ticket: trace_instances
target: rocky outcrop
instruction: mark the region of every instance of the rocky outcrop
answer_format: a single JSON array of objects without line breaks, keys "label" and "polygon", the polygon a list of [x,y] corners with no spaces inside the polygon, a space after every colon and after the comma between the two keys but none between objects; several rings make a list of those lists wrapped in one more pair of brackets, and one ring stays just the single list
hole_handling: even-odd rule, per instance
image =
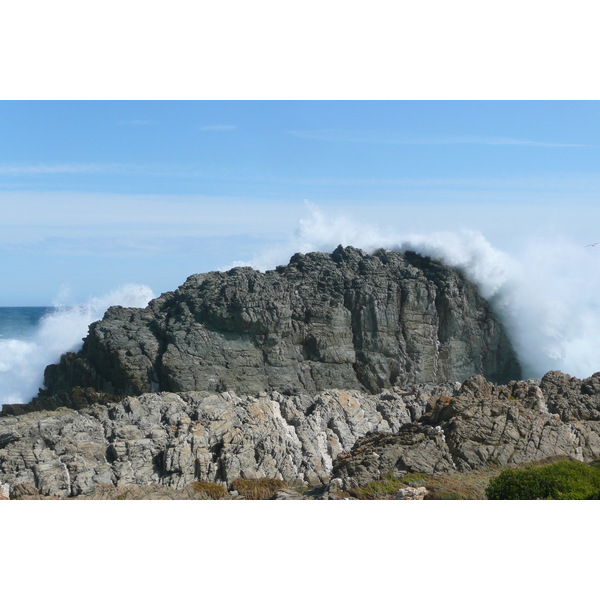
[{"label": "rocky outcrop", "polygon": [[532,462],[555,456],[565,456],[589,462],[600,457],[600,372],[583,381],[558,372],[550,372],[540,382],[535,380],[512,382],[507,385],[496,385],[479,376],[470,377],[455,395],[439,396],[417,423],[404,424],[397,433],[373,432],[358,441],[350,452],[338,455],[332,470],[332,477],[342,482],[342,489],[361,487],[388,474],[398,477],[409,472],[436,474]]},{"label": "rocky outcrop", "polygon": [[231,489],[235,479],[274,478],[287,481],[291,489],[278,495],[282,499],[298,498],[293,488],[326,486],[320,497],[338,499],[347,491],[390,476],[399,479],[412,472],[434,475],[527,463],[560,456],[586,461],[600,458],[600,373],[582,381],[554,371],[542,379],[496,384],[476,375],[459,385],[419,385],[408,391],[396,388],[373,395],[358,391],[330,390],[312,394],[284,395],[277,392],[243,395],[226,392],[151,393],[111,403],[90,405],[77,411],[65,407],[0,418],[0,490],[11,497],[201,498],[190,485],[195,481],[218,482]]},{"label": "rocky outcrop", "polygon": [[137,394],[160,391],[233,391],[242,395],[274,390],[284,394],[312,393],[326,389],[355,389],[376,393],[386,388],[424,382],[462,381],[477,372],[498,383],[518,378],[520,374],[515,354],[500,322],[475,288],[459,272],[411,252],[378,251],[372,255],[353,248],[338,247],[333,253],[295,254],[287,265],[262,274],[247,267],[192,276],[175,292],[165,293],[144,309],[112,307],[102,320],[92,324],[80,353],[63,355],[60,364],[47,367],[45,375],[46,397],[68,393],[77,386],[115,394]]},{"label": "rocky outcrop", "polygon": [[312,395],[285,396],[276,392],[241,397],[230,392],[215,393],[203,392],[145,394],[109,404],[97,404],[76,411],[62,407],[52,411],[41,411],[0,418],[0,482],[11,486],[30,485],[45,496],[66,497],[92,493],[98,486],[145,486],[158,484],[181,490],[195,480],[231,483],[236,479],[278,478],[299,486],[317,486],[328,482],[335,457],[341,452],[350,450],[357,440],[370,431],[393,432],[425,413],[429,394],[450,393],[447,387],[422,386],[413,393],[391,390],[375,395],[349,391],[332,390]]}]

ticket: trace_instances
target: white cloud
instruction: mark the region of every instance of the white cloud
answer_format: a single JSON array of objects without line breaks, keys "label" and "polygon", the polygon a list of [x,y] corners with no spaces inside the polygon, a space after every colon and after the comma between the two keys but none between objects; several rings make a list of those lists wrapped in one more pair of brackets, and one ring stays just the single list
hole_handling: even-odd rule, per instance
[{"label": "white cloud", "polygon": [[72,164],[67,163],[63,164],[41,164],[19,165],[0,165],[0,175],[34,175],[91,173],[113,171],[117,168],[117,165],[99,164]]}]

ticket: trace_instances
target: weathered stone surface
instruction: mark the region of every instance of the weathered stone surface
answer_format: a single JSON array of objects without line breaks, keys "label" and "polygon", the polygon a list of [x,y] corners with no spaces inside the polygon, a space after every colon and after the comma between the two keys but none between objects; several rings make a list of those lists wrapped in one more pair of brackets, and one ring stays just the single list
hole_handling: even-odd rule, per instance
[{"label": "weathered stone surface", "polygon": [[0,435],[16,433],[0,452],[0,478],[13,489],[20,485],[34,486],[43,495],[66,497],[90,494],[101,485],[111,487],[162,485],[180,490],[195,480],[230,483],[238,477],[249,479],[268,477],[283,479],[291,484],[317,486],[329,481],[333,461],[339,452],[347,451],[368,431],[394,431],[424,413],[431,393],[448,392],[449,387],[421,386],[413,395],[398,389],[374,395],[351,391],[332,390],[312,395],[284,396],[276,392],[247,396],[238,396],[230,392],[215,393],[201,392],[147,394],[128,398],[118,403],[95,405],[76,411],[65,408],[0,418]]},{"label": "weathered stone surface", "polygon": [[409,486],[404,488],[399,489],[396,495],[396,500],[424,500],[425,496],[427,495],[428,491],[425,487],[413,487]]},{"label": "weathered stone surface", "polygon": [[339,454],[332,468],[332,477],[341,479],[343,489],[361,487],[390,473],[399,476],[407,472],[420,472],[434,475],[454,470],[465,471],[491,466],[503,466],[537,461],[550,457],[565,456],[589,462],[600,457],[600,421],[596,420],[600,410],[600,373],[582,381],[557,372],[551,372],[540,382],[535,380],[512,382],[507,385],[495,385],[479,375],[468,378],[458,392],[450,395],[430,396],[429,411],[418,422],[402,426],[398,433],[370,433],[356,443],[351,452]]},{"label": "weathered stone surface", "polygon": [[[350,489],[392,475],[398,478],[409,472],[437,474],[524,463],[562,456],[588,461],[600,458],[600,374],[582,381],[554,371],[540,380],[514,381],[502,386],[477,375],[467,379],[463,385],[415,385],[413,390],[392,389],[376,394],[344,390],[328,390],[311,394],[284,395],[277,392],[241,395],[230,392],[149,393],[106,404],[95,404],[78,410],[63,408],[0,418],[0,479],[5,496],[30,499],[61,498],[203,499],[188,485],[194,481],[213,481],[229,486],[236,478],[255,479],[266,477],[284,480],[291,486],[325,487],[323,494],[310,498],[339,499]],[[295,498],[293,492],[284,492],[276,498]]]},{"label": "weathered stone surface", "polygon": [[285,489],[277,491],[273,496],[271,500],[305,500],[308,498],[301,494],[292,490]]},{"label": "weathered stone surface", "polygon": [[119,394],[137,394],[156,391],[233,391],[240,394],[275,390],[284,394],[311,393],[329,388],[366,390],[375,393],[394,386],[428,382],[460,381],[477,372],[502,383],[519,377],[519,365],[501,324],[476,289],[459,272],[411,252],[377,251],[374,255],[340,246],[332,253],[295,254],[288,265],[262,274],[247,267],[192,276],[179,288],[151,302],[146,309],[112,307],[101,321],[92,324],[79,354],[64,354],[59,365],[48,366],[45,376],[46,395],[58,397],[76,386]]},{"label": "weathered stone surface", "polygon": [[581,380],[566,374],[556,371],[550,371],[541,380],[540,387],[547,400],[547,408],[550,412],[558,414],[563,421],[574,422],[581,420],[600,421],[600,373],[596,373],[587,379]]},{"label": "weathered stone surface", "polygon": [[379,480],[390,474],[397,477],[413,471],[433,474],[449,472],[455,468],[442,429],[416,423],[410,423],[402,427],[398,433],[370,433],[359,440],[349,453],[339,454],[332,470],[332,477],[342,479],[344,490],[365,486],[369,482]]},{"label": "weathered stone surface", "polygon": [[38,489],[31,485],[26,483],[20,483],[13,486],[12,491],[10,494],[10,499],[15,500],[38,497],[40,495]]}]

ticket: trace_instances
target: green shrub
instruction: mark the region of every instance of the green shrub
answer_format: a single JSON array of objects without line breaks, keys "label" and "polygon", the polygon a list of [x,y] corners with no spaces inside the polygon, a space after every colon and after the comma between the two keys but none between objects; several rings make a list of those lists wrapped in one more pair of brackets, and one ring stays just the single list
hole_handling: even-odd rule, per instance
[{"label": "green shrub", "polygon": [[246,499],[257,500],[264,500],[269,499],[273,496],[275,492],[288,487],[287,482],[273,478],[246,479],[238,478],[232,482],[231,487]]},{"label": "green shrub", "polygon": [[486,489],[487,498],[500,500],[507,499],[519,500],[538,499],[572,500],[585,499],[598,499],[600,492],[600,468],[596,465],[587,464],[577,461],[563,461],[552,464],[536,467],[528,467],[521,469],[508,469],[502,472],[498,477],[491,479]]},{"label": "green shrub", "polygon": [[213,482],[201,481],[191,482],[190,486],[193,490],[195,494],[204,493],[211,499],[216,500],[223,498],[227,495],[227,491],[224,486]]}]

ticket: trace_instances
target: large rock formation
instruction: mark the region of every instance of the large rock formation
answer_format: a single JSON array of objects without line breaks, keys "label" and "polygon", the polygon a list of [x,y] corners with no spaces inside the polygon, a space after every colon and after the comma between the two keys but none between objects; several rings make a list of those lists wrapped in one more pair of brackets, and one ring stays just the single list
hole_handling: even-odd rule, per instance
[{"label": "large rock formation", "polygon": [[375,393],[392,386],[426,382],[462,381],[473,374],[481,374],[494,381],[503,382],[520,377],[519,365],[504,329],[474,285],[455,270],[411,252],[377,251],[374,255],[340,246],[332,253],[295,254],[288,265],[263,273],[247,268],[191,276],[177,291],[161,295],[144,309],[112,307],[102,320],[91,326],[80,353],[63,355],[60,364],[47,367],[45,375],[46,394],[55,395],[78,386],[119,394],[137,394],[160,391],[234,391],[242,394],[276,390],[287,395],[333,388],[363,390]]},{"label": "large rock formation", "polygon": [[[76,410],[63,408],[0,418],[0,493],[17,498],[41,493],[43,497],[170,497],[179,498],[196,497],[187,487],[196,480],[217,482],[230,486],[235,479],[268,477],[286,480],[292,486],[330,486],[334,490],[348,490],[392,474],[395,478],[414,471],[432,475],[527,463],[561,455],[586,462],[600,457],[600,373],[582,381],[554,371],[540,381],[529,380],[496,385],[479,376],[472,376],[461,385],[419,385],[407,391],[396,388],[372,395],[356,391],[331,390],[314,394],[284,395],[277,392],[244,395],[222,392],[151,393]],[[164,486],[182,493],[170,495]],[[327,488],[324,497],[337,497]]]},{"label": "large rock formation", "polygon": [[277,477],[295,485],[319,485],[328,482],[334,458],[341,452],[349,451],[359,438],[371,431],[396,432],[404,425],[424,414],[428,392],[448,392],[447,388],[421,387],[423,393],[391,391],[369,396],[358,392],[333,390],[311,395],[285,396],[276,392],[247,396],[238,396],[230,392],[153,393],[127,398],[121,402],[88,406],[77,411],[62,406],[54,411],[39,411],[0,418],[0,484],[28,484],[46,495],[64,497],[90,493],[99,485],[165,485],[179,489],[196,480],[231,483],[237,478]]}]

